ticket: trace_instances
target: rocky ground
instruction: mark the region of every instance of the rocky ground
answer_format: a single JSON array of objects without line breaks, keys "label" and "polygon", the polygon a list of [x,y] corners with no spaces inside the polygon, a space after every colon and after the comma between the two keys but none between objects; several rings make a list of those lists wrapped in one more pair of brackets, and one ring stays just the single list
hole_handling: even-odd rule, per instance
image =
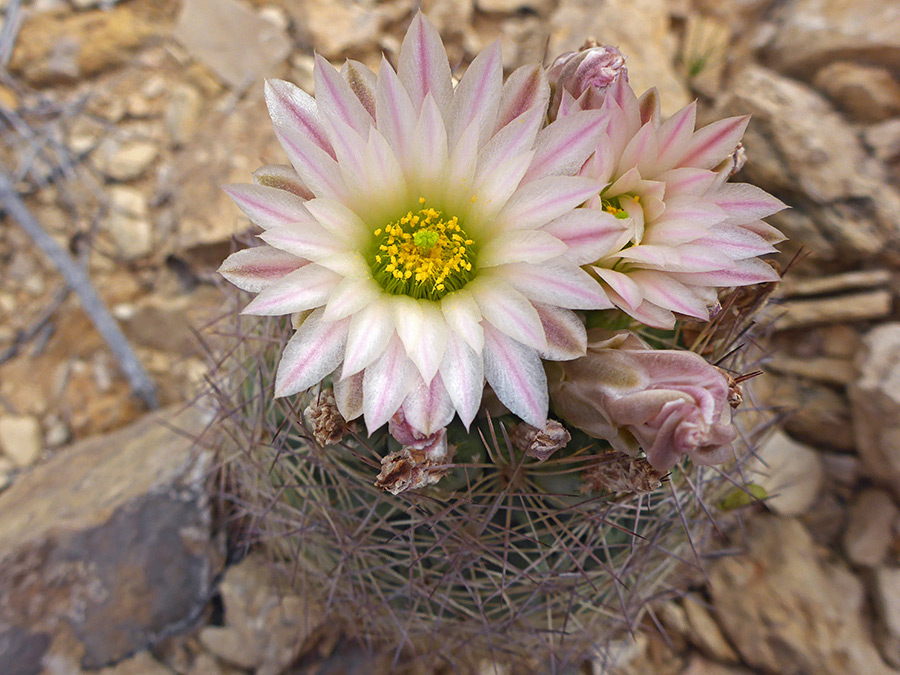
[{"label": "rocky ground", "polygon": [[[0,43],[0,159],[40,225],[82,265],[152,378],[165,411],[151,415],[133,395],[112,354],[54,268],[11,218],[0,231],[0,498],[0,671],[5,673],[210,674],[360,671],[361,664],[320,665],[340,638],[320,630],[305,599],[285,593],[254,556],[225,570],[223,542],[209,534],[214,508],[206,490],[211,458],[190,453],[190,440],[206,423],[203,410],[182,411],[206,373],[207,359],[194,333],[226,310],[213,271],[248,225],[218,187],[281,157],[262,102],[262,76],[278,76],[312,88],[312,49],[335,62],[351,56],[376,67],[382,51],[394,53],[416,2],[407,0],[0,0],[4,12]],[[900,673],[900,311],[900,6],[881,0],[427,0],[422,4],[445,38],[452,61],[462,68],[478,51],[499,36],[507,68],[577,47],[589,36],[617,46],[626,54],[634,88],[659,87],[665,113],[699,97],[706,118],[750,112],[754,115],[744,143],[750,159],[742,175],[795,207],[771,219],[790,236],[781,262],[795,261],[773,307],[780,319],[756,398],[781,415],[781,429],[761,449],[761,481],[776,498],[748,512],[739,555],[714,560],[686,597],[653,608],[661,631],[651,623],[624,649],[616,669],[624,673]]]}]

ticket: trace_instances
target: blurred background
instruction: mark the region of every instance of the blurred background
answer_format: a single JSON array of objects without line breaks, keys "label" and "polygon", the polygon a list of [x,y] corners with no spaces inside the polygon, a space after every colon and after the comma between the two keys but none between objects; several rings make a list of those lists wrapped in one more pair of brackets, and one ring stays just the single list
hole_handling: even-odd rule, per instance
[{"label": "blurred background", "polygon": [[[0,672],[7,674],[102,672],[106,675],[388,672],[390,662],[371,664],[308,611],[287,613],[274,580],[252,556],[223,574],[225,555],[205,481],[212,459],[195,457],[185,434],[159,430],[158,418],[192,434],[203,428],[203,416],[181,405],[194,399],[210,361],[195,334],[229,309],[213,271],[250,226],[218,186],[246,180],[259,164],[283,162],[263,104],[262,78],[280,76],[312,92],[313,51],[338,64],[351,57],[376,68],[384,51],[393,61],[411,15],[420,5],[439,28],[458,74],[490,42],[500,39],[506,70],[577,48],[590,37],[623,51],[635,90],[658,87],[665,115],[698,98],[702,121],[752,112],[744,143],[748,162],[736,179],[757,184],[794,207],[769,219],[789,236],[779,262],[788,272],[769,309],[777,324],[766,349],[766,374],[754,381],[756,403],[779,417],[780,430],[760,448],[759,482],[774,499],[749,509],[730,556],[712,559],[682,599],[663,601],[623,648],[615,673],[888,673],[900,668],[900,327],[900,3],[890,0],[373,0],[0,0],[0,197]],[[95,329],[83,308],[114,319],[103,333]]]}]

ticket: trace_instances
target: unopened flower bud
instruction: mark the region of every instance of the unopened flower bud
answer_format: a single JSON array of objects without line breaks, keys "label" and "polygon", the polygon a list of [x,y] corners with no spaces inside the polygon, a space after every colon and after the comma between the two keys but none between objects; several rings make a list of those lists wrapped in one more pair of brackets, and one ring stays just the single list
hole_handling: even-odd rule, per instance
[{"label": "unopened flower bud", "polygon": [[592,330],[585,357],[556,364],[558,380],[551,385],[551,398],[554,410],[566,422],[592,436],[608,440],[616,450],[634,456],[642,448],[653,468],[661,472],[668,471],[682,456],[688,456],[695,464],[720,464],[733,456],[731,445],[737,434],[731,422],[732,392],[724,373],[697,354],[686,351],[652,349],[635,335],[625,332],[607,339]]},{"label": "unopened flower bud", "polygon": [[550,105],[550,116],[552,120],[568,111],[560,111],[560,106],[566,101],[578,101],[577,109],[596,109],[601,106],[607,89],[620,77],[628,80],[627,70],[623,54],[615,47],[600,45],[593,41],[588,41],[579,52],[567,52],[559,56],[550,67],[547,74],[553,93]]},{"label": "unopened flower bud", "polygon": [[306,409],[305,413],[311,424],[314,437],[321,446],[326,446],[334,444],[342,440],[347,430],[347,423],[338,410],[332,389],[328,388],[323,388]]},{"label": "unopened flower bud", "polygon": [[520,423],[511,428],[510,439],[513,445],[527,455],[543,462],[558,450],[563,448],[571,439],[571,435],[562,424],[555,420],[547,420],[543,428],[538,428],[525,423]]}]

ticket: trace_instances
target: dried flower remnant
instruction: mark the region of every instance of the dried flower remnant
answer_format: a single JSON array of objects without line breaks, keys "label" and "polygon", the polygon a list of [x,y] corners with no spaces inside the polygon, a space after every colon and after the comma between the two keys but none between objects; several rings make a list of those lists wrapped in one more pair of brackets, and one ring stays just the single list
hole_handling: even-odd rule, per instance
[{"label": "dried flower remnant", "polygon": [[557,451],[565,447],[571,439],[571,435],[563,425],[555,420],[548,420],[542,429],[523,423],[515,424],[510,433],[510,440],[512,445],[529,456],[542,462],[546,460]]},{"label": "dried flower remnant", "polygon": [[319,445],[324,446],[336,444],[343,439],[348,429],[347,424],[337,407],[332,388],[323,388],[304,411],[312,426],[313,436]]},{"label": "dried flower remnant", "polygon": [[654,491],[661,486],[663,475],[658,471],[643,457],[636,457],[620,452],[611,452],[608,456],[584,472],[583,479],[582,492],[625,493],[646,494]]},{"label": "dried flower remnant", "polygon": [[[274,129],[293,167],[265,167],[254,174],[256,184],[228,186],[229,196],[264,232],[259,236],[267,245],[233,253],[219,271],[236,286],[259,295],[243,310],[248,314],[274,316],[307,312],[283,352],[275,383],[276,397],[297,394],[332,376],[337,407],[347,421],[362,416],[370,433],[385,424],[401,406],[416,428],[433,434],[457,416],[468,427],[479,409],[485,379],[512,413],[539,427],[546,421],[548,398],[542,360],[573,359],[585,353],[585,327],[572,310],[612,307],[602,290],[570,256],[595,257],[576,241],[563,242],[548,229],[568,217],[599,188],[594,179],[574,176],[601,137],[607,121],[599,110],[578,112],[545,126],[550,87],[539,65],[521,67],[504,82],[498,41],[477,56],[454,88],[446,53],[436,30],[420,13],[414,18],[400,49],[397,71],[384,59],[377,75],[358,62],[348,61],[339,73],[320,56],[315,65],[316,99],[287,82],[270,80],[265,90]],[[567,231],[591,232],[595,223],[577,219]]]},{"label": "dried flower remnant", "polygon": [[733,458],[732,442],[737,436],[732,423],[730,402],[732,395],[728,381],[720,370],[692,352],[672,350],[654,350],[632,333],[620,333],[610,337],[593,331],[586,357],[564,364],[555,364],[551,390],[553,409],[566,422],[592,436],[608,440],[616,450],[635,456],[641,448],[656,471],[668,471],[684,455],[697,464],[717,464]]},{"label": "dried flower remnant", "polygon": [[403,445],[400,451],[394,452],[382,458],[381,462],[382,468],[375,481],[375,485],[396,495],[407,490],[416,489],[437,483],[451,470],[447,463],[452,459],[453,449],[448,446],[446,429],[442,428],[432,434],[425,434],[412,427],[401,410],[389,421],[389,431],[394,438]]},{"label": "dried flower remnant", "polygon": [[[662,121],[654,89],[638,98],[623,77],[609,84],[599,108],[608,115],[607,131],[579,175],[596,179],[603,185],[586,205],[605,217],[607,226],[606,251],[597,246],[594,260],[579,259],[615,305],[646,325],[662,328],[673,328],[676,314],[708,320],[710,307],[717,306],[717,288],[776,281],[779,275],[758,256],[775,252],[773,245],[785,239],[780,232],[762,220],[786,207],[781,201],[752,185],[726,182],[744,160],[739,143],[750,117],[735,117],[717,121],[695,131],[696,102]],[[560,107],[558,119],[591,105],[586,97],[576,105]]]}]

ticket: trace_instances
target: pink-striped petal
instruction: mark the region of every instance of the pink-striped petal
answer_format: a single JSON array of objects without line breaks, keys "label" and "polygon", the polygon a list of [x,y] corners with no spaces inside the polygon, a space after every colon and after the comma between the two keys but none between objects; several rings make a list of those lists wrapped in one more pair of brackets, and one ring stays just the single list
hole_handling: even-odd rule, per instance
[{"label": "pink-striped petal", "polygon": [[744,183],[725,183],[719,187],[711,197],[712,201],[728,215],[729,221],[735,224],[739,224],[763,218],[788,208],[783,202],[756,186]]},{"label": "pink-striped petal", "polygon": [[525,178],[525,182],[552,175],[571,175],[577,173],[588,157],[594,152],[605,132],[609,119],[607,115],[600,111],[591,110],[576,112],[566,117],[558,119],[539,132],[535,144],[535,155]]},{"label": "pink-striped petal", "polygon": [[511,160],[531,151],[539,129],[545,119],[545,111],[538,109],[529,109],[511,123],[498,131],[485,146],[479,149],[478,168],[478,175],[482,176],[493,172]]},{"label": "pink-striped petal", "polygon": [[371,234],[368,227],[356,213],[339,201],[325,198],[320,198],[306,202],[305,206],[316,222],[336,239],[344,243],[347,248],[355,248]]},{"label": "pink-striped petal", "polygon": [[370,434],[387,422],[397,411],[414,383],[415,372],[398,337],[394,335],[381,357],[364,371],[363,385],[364,417],[367,428]]},{"label": "pink-striped petal", "polygon": [[732,259],[736,260],[759,256],[775,252],[778,250],[761,236],[753,232],[737,226],[720,226],[704,237],[692,243],[696,245],[713,248]]},{"label": "pink-striped petal", "polygon": [[778,274],[772,267],[762,260],[757,259],[737,260],[727,269],[706,272],[692,273],[672,273],[673,278],[687,284],[709,286],[739,286],[778,281],[780,278]]},{"label": "pink-striped petal", "polygon": [[474,298],[469,290],[463,289],[444,296],[441,301],[441,309],[448,326],[477,353],[481,354],[483,346],[483,340],[482,315]]},{"label": "pink-striped petal", "polygon": [[346,198],[348,193],[340,171],[340,167],[330,154],[326,152],[303,136],[287,128],[276,129],[276,135],[290,162],[305,184],[317,197]]},{"label": "pink-striped petal", "polygon": [[395,296],[390,300],[397,332],[410,358],[426,381],[430,381],[438,369],[446,346],[447,325],[438,303],[427,300],[416,300],[407,296]]},{"label": "pink-striped petal", "polygon": [[302,181],[290,165],[264,165],[252,173],[254,183],[261,186],[278,189],[292,193],[305,200],[314,198],[313,194]]},{"label": "pink-striped petal", "polygon": [[652,87],[643,93],[637,100],[642,124],[652,123],[656,127],[660,127],[660,99],[658,91],[656,87]]},{"label": "pink-striped petal", "polygon": [[704,320],[709,318],[708,309],[706,303],[695,295],[690,288],[674,280],[667,273],[645,270],[637,270],[630,274],[631,279],[640,286],[644,299],[662,308]]},{"label": "pink-striped petal", "polygon": [[756,220],[748,223],[742,223],[740,226],[741,228],[754,233],[762,237],[769,243],[774,245],[787,239],[782,232],[776,228],[762,220]]},{"label": "pink-striped petal", "polygon": [[409,94],[415,109],[419,109],[427,93],[431,93],[443,115],[448,119],[452,98],[451,74],[448,59],[438,32],[420,10],[413,19],[401,45],[398,63],[398,76]]},{"label": "pink-striped petal", "polygon": [[625,78],[619,77],[607,90],[604,102],[611,101],[622,111],[624,126],[628,138],[633,137],[643,124],[641,117],[640,105],[633,90]]},{"label": "pink-striped petal", "polygon": [[378,301],[382,294],[382,289],[370,278],[357,278],[349,277],[341,281],[333,290],[326,304],[324,316],[325,320],[338,320],[352,315],[366,307]]},{"label": "pink-striped petal", "polygon": [[341,276],[316,264],[310,264],[290,273],[261,291],[243,310],[243,314],[263,316],[277,316],[289,314],[319,307],[325,304],[331,292],[341,280]]},{"label": "pink-striped petal", "polygon": [[309,214],[305,207],[306,201],[300,197],[289,192],[271,187],[249,184],[230,184],[222,188],[242,211],[256,224],[261,228],[266,229],[309,220]]},{"label": "pink-striped petal", "polygon": [[521,293],[532,300],[570,309],[604,309],[611,308],[612,304],[606,296],[598,283],[588,274],[578,266],[561,262],[547,262],[540,265],[515,264],[498,267],[495,273],[509,283]]},{"label": "pink-striped petal", "polygon": [[546,111],[550,93],[544,69],[537,64],[521,66],[510,74],[503,86],[495,131],[496,133],[527,112],[537,110]]},{"label": "pink-striped petal", "polygon": [[227,280],[242,290],[257,293],[268,287],[287,275],[308,264],[307,261],[269,246],[259,246],[235,252],[225,259],[218,271]]},{"label": "pink-striped petal", "polygon": [[507,336],[490,325],[485,325],[484,363],[485,377],[502,403],[511,411],[527,423],[542,429],[546,421],[548,406],[548,394],[546,376],[538,352]]},{"label": "pink-striped petal", "polygon": [[628,308],[636,308],[642,300],[642,296],[641,291],[637,284],[624,273],[601,267],[591,267],[594,272],[624,303]]},{"label": "pink-striped petal", "polygon": [[[479,173],[474,180],[473,189],[476,200],[469,208],[467,221],[469,225],[471,234],[477,234],[482,231],[480,224],[492,222],[518,188],[531,162],[533,155],[533,151],[528,151],[512,157],[489,172]],[[489,227],[485,230],[490,231]]]},{"label": "pink-striped petal", "polygon": [[541,351],[547,348],[546,338],[538,314],[529,300],[511,286],[498,279],[488,279],[483,276],[468,285],[486,322],[491,323],[494,327],[528,346]]},{"label": "pink-striped petal", "polygon": [[715,183],[717,179],[717,174],[709,170],[684,167],[669,170],[656,176],[657,180],[665,184],[665,198],[672,199],[678,197],[699,196],[707,192]]},{"label": "pink-striped petal", "polygon": [[500,101],[502,82],[502,65],[499,39],[477,55],[466,71],[453,93],[453,100],[448,125],[449,140],[451,147],[456,143],[466,128],[471,124],[477,124],[479,130],[478,137],[480,146],[485,143],[495,126]]},{"label": "pink-striped petal", "polygon": [[410,130],[414,128],[418,114],[407,91],[389,63],[383,58],[380,69],[376,89],[376,113],[377,127],[395,153],[402,166],[408,167],[411,155],[411,144],[413,140],[410,136]]},{"label": "pink-striped petal", "polygon": [[592,263],[621,249],[630,237],[629,231],[625,223],[610,213],[596,209],[577,209],[543,226],[543,231],[548,232],[568,246],[565,256],[566,260],[577,265]]},{"label": "pink-striped petal", "polygon": [[651,122],[643,125],[635,136],[633,136],[624,149],[619,161],[618,171],[622,172],[631,168],[636,168],[642,177],[649,175],[656,165],[658,148],[656,138],[656,130]]},{"label": "pink-striped petal", "polygon": [[415,127],[414,136],[415,141],[411,149],[412,155],[412,166],[416,167],[415,179],[427,190],[436,190],[445,171],[449,156],[447,132],[442,117],[432,96],[428,94],[423,103],[421,113]]},{"label": "pink-striped petal", "polygon": [[306,319],[286,346],[277,370],[275,385],[275,396],[280,397],[292,395],[305,390],[319,382],[339,365],[342,359],[349,321],[329,322],[321,320],[322,310],[317,310]]},{"label": "pink-striped petal", "polygon": [[348,421],[356,419],[363,414],[363,383],[364,373],[360,372],[345,378],[339,378],[336,371],[334,378],[333,390],[337,407],[343,418]]},{"label": "pink-striped petal", "polygon": [[395,332],[394,323],[391,314],[388,300],[380,300],[372,303],[351,317],[350,321],[342,373],[342,377],[347,377],[361,371],[382,355]]},{"label": "pink-striped petal", "polygon": [[563,176],[553,176],[533,181],[520,187],[497,217],[498,225],[504,229],[531,229],[539,227],[557,218],[581,204],[598,192],[599,187],[595,181],[586,178]]},{"label": "pink-striped petal", "polygon": [[468,346],[469,345],[452,331],[448,336],[446,350],[439,371],[445,388],[464,425],[468,428],[479,410],[484,384],[484,367],[482,357]]},{"label": "pink-striped petal", "polygon": [[314,261],[323,257],[344,250],[345,246],[326,230],[319,225],[314,220],[301,225],[295,224],[271,228],[260,235],[261,239],[272,246],[298,257]]},{"label": "pink-striped petal", "polygon": [[367,66],[356,60],[348,59],[342,67],[341,73],[352,91],[370,116],[374,120],[376,115],[375,102],[376,76]]},{"label": "pink-striped petal", "polygon": [[276,130],[287,130],[295,134],[302,135],[324,152],[330,155],[331,149],[327,135],[321,123],[316,102],[312,97],[294,84],[278,79],[265,80],[265,98],[269,113]]},{"label": "pink-striped petal", "polygon": [[368,136],[368,129],[373,123],[373,118],[367,111],[346,80],[320,55],[316,53],[314,75],[316,100],[321,118],[325,125],[329,125],[333,119],[338,119],[351,128],[364,138]]},{"label": "pink-striped petal", "polygon": [[542,358],[554,361],[562,361],[575,359],[585,355],[586,351],[587,337],[584,322],[572,311],[540,303],[533,303],[540,318],[547,340],[547,349],[540,354]]},{"label": "pink-striped petal", "polygon": [[415,383],[402,405],[407,422],[415,429],[423,434],[430,435],[445,427],[451,422],[456,411],[444,385],[440,374],[436,374],[427,385],[420,375],[416,374]]},{"label": "pink-striped petal", "polygon": [[682,157],[677,166],[711,169],[732,153],[740,141],[749,122],[749,115],[724,119],[714,122],[700,129],[694,133]]},{"label": "pink-striped petal", "polygon": [[655,173],[656,175],[669,170],[676,166],[685,154],[692,137],[696,121],[696,100],[673,115],[660,125],[657,132],[658,148],[658,159]]},{"label": "pink-striped petal", "polygon": [[567,245],[544,230],[514,230],[500,233],[485,243],[478,252],[477,263],[478,268],[487,268],[505,264],[522,262],[536,264],[556,257],[567,251]]}]

